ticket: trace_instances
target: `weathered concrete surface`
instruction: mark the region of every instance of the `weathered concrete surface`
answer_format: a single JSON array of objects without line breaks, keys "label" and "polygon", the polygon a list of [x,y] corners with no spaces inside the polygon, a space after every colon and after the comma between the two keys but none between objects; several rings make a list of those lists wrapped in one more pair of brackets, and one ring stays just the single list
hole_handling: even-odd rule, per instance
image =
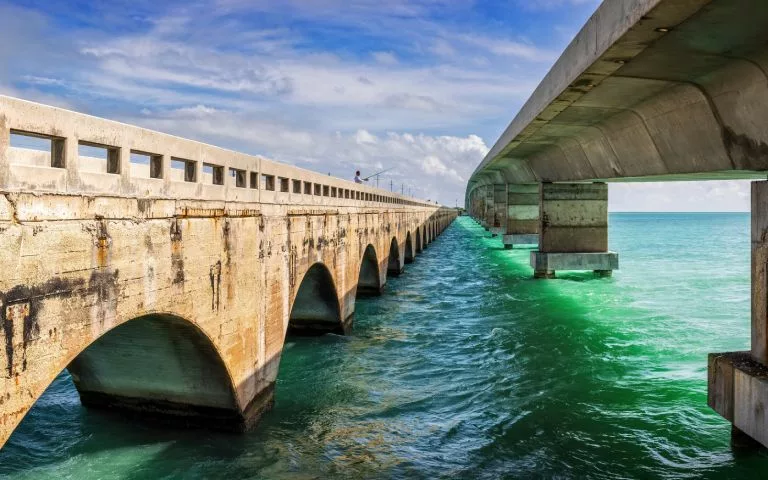
[{"label": "weathered concrete surface", "polygon": [[507,249],[513,249],[515,245],[538,245],[539,239],[539,234],[509,234],[507,235],[503,235],[502,240],[503,245]]},{"label": "weathered concrete surface", "polygon": [[[1,446],[42,392],[61,371],[68,367],[85,404],[124,408],[180,421],[243,430],[253,424],[270,404],[286,330],[346,330],[351,324],[359,281],[367,292],[381,291],[391,264],[402,270],[407,239],[415,234],[423,245],[431,241],[456,217],[456,211],[270,161],[167,135],[46,106],[0,96],[0,262],[4,267],[0,275],[0,438]],[[82,143],[105,145],[116,153],[103,160],[104,171],[82,170],[77,146]],[[11,146],[10,132],[22,131],[52,139],[52,153],[35,152]],[[131,152],[152,153],[152,165],[131,164]],[[171,171],[170,159],[187,159],[190,170]],[[28,161],[42,156],[42,163]]]},{"label": "weathered concrete surface", "polygon": [[547,253],[566,253],[605,252],[608,248],[608,221],[607,210],[608,190],[606,184],[555,184],[543,183],[540,188],[540,226],[539,251]]},{"label": "weathered concrete surface", "polygon": [[751,353],[753,358],[764,365],[768,365],[768,181],[752,182],[751,189],[751,299],[752,304],[751,315]]},{"label": "weathered concrete surface", "polygon": [[709,380],[708,397],[708,405],[732,423],[734,427],[748,435],[763,445],[768,445],[768,413],[765,408],[768,400],[768,368],[765,364],[755,361],[749,352],[729,352],[709,355],[708,376]]},{"label": "weathered concrete surface", "polygon": [[607,185],[603,183],[585,184],[558,184],[542,183],[540,187],[539,207],[540,207],[539,250],[531,253],[530,264],[534,269],[534,278],[554,278],[556,270],[592,270],[601,275],[610,275],[611,271],[618,268],[618,254],[607,251],[608,245],[607,201],[608,197]]}]

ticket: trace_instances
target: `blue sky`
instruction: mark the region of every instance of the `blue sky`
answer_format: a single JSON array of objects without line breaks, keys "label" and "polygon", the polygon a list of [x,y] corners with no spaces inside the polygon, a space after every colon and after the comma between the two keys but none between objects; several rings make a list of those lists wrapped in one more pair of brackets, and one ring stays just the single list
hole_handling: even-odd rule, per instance
[{"label": "blue sky", "polygon": [[[108,2],[34,0],[0,5],[0,92],[148,127],[348,178],[358,169],[366,173],[394,167],[381,184],[405,185],[417,195],[450,204],[462,200],[466,180],[563,49],[595,9],[599,0],[200,0],[178,1],[119,0]],[[748,191],[745,183],[708,182],[679,185],[620,185],[611,187],[612,210],[748,210]]]}]

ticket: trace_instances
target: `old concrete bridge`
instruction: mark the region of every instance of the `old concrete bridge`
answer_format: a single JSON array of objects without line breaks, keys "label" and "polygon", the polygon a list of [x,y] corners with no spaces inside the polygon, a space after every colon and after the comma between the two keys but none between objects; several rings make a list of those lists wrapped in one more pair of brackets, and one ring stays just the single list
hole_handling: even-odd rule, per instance
[{"label": "old concrete bridge", "polygon": [[[470,214],[500,237],[508,248],[518,244],[539,244],[530,256],[535,277],[552,278],[557,270],[592,270],[605,275],[618,267],[618,254],[608,251],[607,182],[755,178],[765,179],[768,168],[768,2],[756,0],[606,0],[582,29],[473,174],[467,188],[466,204]],[[752,184],[752,342],[750,351],[709,355],[709,405],[731,422],[737,435],[745,434],[768,447],[768,209],[768,181]]]},{"label": "old concrete bridge", "polygon": [[0,99],[0,315],[0,447],[53,379],[65,368],[71,373],[83,404],[126,409],[157,417],[236,430],[248,429],[271,404],[285,334],[345,333],[351,328],[356,295],[381,293],[388,275],[397,275],[456,217],[456,210],[251,156],[119,123],[6,97]]}]

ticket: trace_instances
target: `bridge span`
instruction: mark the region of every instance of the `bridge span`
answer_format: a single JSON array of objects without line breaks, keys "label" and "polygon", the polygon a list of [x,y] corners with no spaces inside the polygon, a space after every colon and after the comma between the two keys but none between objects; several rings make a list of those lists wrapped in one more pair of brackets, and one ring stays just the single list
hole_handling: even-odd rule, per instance
[{"label": "bridge span", "polygon": [[[618,268],[618,254],[608,251],[607,182],[765,178],[768,170],[768,3],[755,0],[605,0],[581,30],[472,175],[466,191],[466,205],[471,215],[501,238],[508,249],[517,244],[539,244],[530,259],[536,278],[553,278],[558,270],[592,270],[604,276]],[[733,431],[768,445],[768,290],[768,181],[752,183],[752,342],[750,351],[710,355],[709,362],[709,405],[733,424]]]},{"label": "bridge span", "polygon": [[457,210],[271,161],[152,131],[65,110],[0,96],[0,429],[0,448],[49,383],[66,367],[71,375],[84,405],[128,410],[146,417],[233,430],[247,430],[273,402],[273,389],[286,334],[347,333],[352,326],[356,296],[381,293],[388,275],[397,275],[453,221]]}]

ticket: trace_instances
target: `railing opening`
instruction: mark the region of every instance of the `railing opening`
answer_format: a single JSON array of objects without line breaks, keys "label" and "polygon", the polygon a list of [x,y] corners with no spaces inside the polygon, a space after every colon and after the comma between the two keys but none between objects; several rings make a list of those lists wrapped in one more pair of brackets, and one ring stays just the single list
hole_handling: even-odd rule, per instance
[{"label": "railing opening", "polygon": [[289,192],[289,179],[287,178],[279,177],[280,188],[280,192],[285,192],[285,193]]},{"label": "railing opening", "polygon": [[154,178],[159,179],[163,177],[163,167],[162,163],[163,159],[162,155],[136,151],[130,151],[130,173],[131,177],[150,178]]},{"label": "railing opening", "polygon": [[275,189],[275,178],[273,175],[269,175],[263,174],[261,178],[262,178],[262,189],[270,191],[274,191]]},{"label": "railing opening", "polygon": [[235,186],[241,188],[246,188],[246,172],[247,171],[233,168],[230,168],[230,175],[234,178],[235,182]]},{"label": "railing opening", "polygon": [[15,130],[11,130],[10,135],[9,163],[43,167],[65,168],[65,139],[63,138]]},{"label": "railing opening", "polygon": [[258,173],[256,172],[250,172],[250,188],[253,189],[258,189]]},{"label": "railing opening", "polygon": [[320,196],[321,194],[321,185],[319,184],[314,184],[314,195],[316,196]]},{"label": "railing opening", "polygon": [[171,167],[172,171],[170,180],[190,182],[197,182],[197,162],[191,160],[187,160],[173,157],[171,159]]},{"label": "railing opening", "polygon": [[224,168],[218,165],[207,163],[203,163],[203,183],[208,183],[216,185],[223,185],[224,181],[223,180],[224,175],[223,174]]},{"label": "railing opening", "polygon": [[312,183],[310,182],[304,182],[304,194],[307,195],[311,195],[312,193]]},{"label": "railing opening", "polygon": [[78,143],[79,170],[88,172],[117,174],[120,174],[120,148],[82,141]]},{"label": "railing opening", "polygon": [[293,180],[293,193],[300,194],[301,194],[301,181],[299,180]]}]

